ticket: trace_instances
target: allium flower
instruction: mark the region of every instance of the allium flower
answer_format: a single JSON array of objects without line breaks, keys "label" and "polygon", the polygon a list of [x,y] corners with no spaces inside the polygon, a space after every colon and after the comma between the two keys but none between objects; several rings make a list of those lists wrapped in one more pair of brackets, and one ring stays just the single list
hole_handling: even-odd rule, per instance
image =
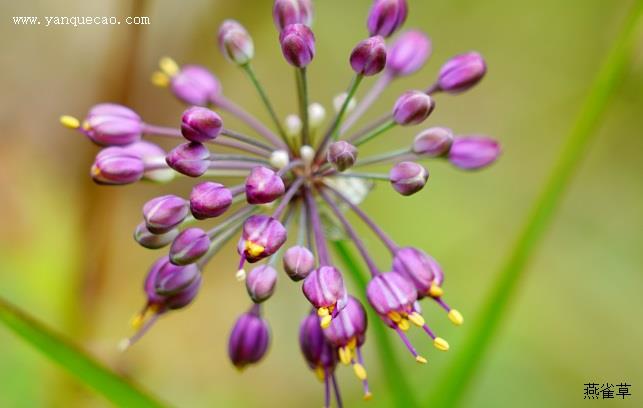
[{"label": "allium flower", "polygon": [[[294,283],[301,282],[301,290],[312,309],[300,326],[299,341],[305,360],[325,384],[325,404],[329,408],[332,389],[340,407],[342,401],[334,372],[339,362],[350,365],[363,383],[365,399],[371,396],[361,350],[367,339],[366,312],[358,298],[365,298],[382,322],[395,331],[419,363],[426,362],[404,333],[415,325],[431,336],[435,347],[446,352],[449,344],[427,326],[418,301],[426,299],[445,310],[453,324],[462,325],[463,315],[444,302],[444,272],[434,258],[416,247],[398,245],[359,207],[377,181],[388,181],[393,190],[404,196],[418,193],[425,187],[429,173],[423,160],[444,160],[461,169],[479,169],[494,163],[501,151],[499,143],[485,136],[461,136],[446,127],[432,126],[419,130],[414,140],[403,140],[403,149],[367,156],[358,152],[364,144],[383,134],[428,121],[441,93],[459,93],[477,84],[487,70],[483,58],[474,52],[453,57],[443,66],[435,82],[398,96],[392,109],[354,133],[349,132],[393,80],[420,70],[432,53],[428,35],[418,31],[405,32],[387,46],[386,39],[399,29],[408,15],[406,0],[375,0],[367,18],[368,35],[353,51],[344,69],[352,78],[348,86],[338,85],[338,95],[327,105],[311,101],[306,70],[315,55],[315,37],[310,27],[313,16],[311,0],[276,0],[272,11],[283,56],[295,72],[298,114],[279,115],[251,65],[255,50],[249,32],[237,22],[226,19],[217,34],[221,52],[248,76],[273,123],[265,124],[226,97],[215,74],[198,65],[180,66],[170,58],[161,58],[159,71],[151,77],[155,85],[168,87],[173,95],[188,106],[176,115],[174,128],[148,124],[130,108],[115,104],[99,104],[90,109],[85,121],[62,115],[61,122],[104,148],[97,155],[90,174],[96,183],[118,185],[144,181],[167,182],[182,175],[199,179],[187,197],[171,193],[149,199],[143,206],[143,219],[134,229],[134,239],[143,247],[156,250],[169,246],[168,252],[153,264],[144,280],[145,306],[132,322],[137,332],[122,344],[126,348],[136,341],[166,312],[186,307],[196,298],[209,263],[230,239],[237,239],[238,265],[216,264],[217,270],[246,283],[237,294],[247,294],[255,304],[236,321],[229,340],[229,358],[239,369],[258,362],[266,355],[270,339],[268,323],[261,315],[261,307],[275,292],[279,264]],[[344,272],[331,255],[328,243],[339,235],[338,224],[354,244],[372,276],[366,288],[350,288]],[[390,254],[392,266],[384,274],[369,252],[380,248],[367,248],[345,212],[354,212]],[[382,74],[357,104],[356,94],[366,76]],[[250,127],[249,136],[225,126],[229,114]],[[159,136],[175,141],[175,147],[168,152],[146,139]],[[390,163],[389,172],[362,172],[363,167]],[[246,263],[256,264],[247,274]]]}]

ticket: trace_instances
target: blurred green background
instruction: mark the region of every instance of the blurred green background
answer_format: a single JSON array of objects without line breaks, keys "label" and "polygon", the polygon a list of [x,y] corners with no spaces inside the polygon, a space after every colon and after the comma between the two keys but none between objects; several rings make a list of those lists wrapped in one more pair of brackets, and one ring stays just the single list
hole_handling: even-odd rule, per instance
[{"label": "blurred green background", "polygon": [[[183,107],[164,90],[153,87],[148,80],[160,56],[170,55],[180,63],[194,62],[209,65],[221,79],[227,96],[268,120],[247,80],[217,51],[214,38],[220,21],[230,16],[243,22],[253,35],[257,51],[254,66],[282,115],[297,111],[292,69],[283,62],[271,16],[271,0],[241,1],[27,1],[1,3],[0,48],[2,102],[0,164],[0,294],[87,348],[92,354],[176,407],[322,406],[322,388],[301,359],[296,339],[298,325],[308,306],[298,287],[280,275],[277,293],[265,308],[274,334],[271,349],[263,363],[239,373],[226,359],[227,335],[234,320],[248,305],[245,289],[234,280],[234,251],[231,247],[207,268],[203,292],[189,309],[167,316],[133,349],[121,354],[115,344],[129,333],[128,320],[143,304],[141,282],[156,253],[142,249],[130,238],[144,201],[163,192],[188,193],[191,183],[184,179],[167,186],[141,185],[113,188],[94,186],[89,177],[89,167],[98,148],[56,123],[63,112],[81,117],[94,102],[120,101],[137,110],[149,123],[176,126]],[[381,184],[363,205],[400,243],[418,245],[434,255],[446,269],[446,298],[471,318],[490,286],[548,172],[594,75],[625,17],[631,0],[543,0],[536,2],[505,0],[411,0],[407,28],[422,28],[433,38],[434,54],[424,71],[396,83],[375,105],[371,118],[390,108],[396,95],[405,89],[428,86],[446,57],[475,48],[486,56],[490,72],[474,91],[455,97],[440,95],[430,123],[449,126],[459,133],[487,133],[503,143],[504,156],[492,169],[472,174],[457,171],[443,162],[428,163],[432,177],[427,189],[411,198],[403,198]],[[522,284],[510,312],[462,405],[473,407],[581,406],[584,382],[633,383],[630,400],[592,402],[616,406],[642,406],[643,396],[643,296],[643,192],[642,173],[643,49],[639,30],[637,54],[559,211]],[[100,407],[109,405],[0,326],[0,407]],[[333,96],[346,88],[351,75],[346,59],[353,46],[366,35],[365,20],[370,1],[316,1],[317,54],[309,73],[311,98],[329,107]],[[411,336],[431,364],[418,366],[395,338],[396,354],[419,396],[426,396],[462,340],[468,327],[454,328],[437,308],[427,304],[424,313],[451,345],[450,353],[437,353],[419,332]],[[11,16],[149,15],[150,26],[16,26]],[[391,406],[372,341],[364,347],[375,400],[362,403],[360,385],[347,368],[338,373],[347,406]],[[367,146],[371,153],[408,143],[418,129],[402,129]],[[390,264],[383,251],[374,251],[381,266]],[[379,249],[377,241],[364,234],[371,248]]]}]

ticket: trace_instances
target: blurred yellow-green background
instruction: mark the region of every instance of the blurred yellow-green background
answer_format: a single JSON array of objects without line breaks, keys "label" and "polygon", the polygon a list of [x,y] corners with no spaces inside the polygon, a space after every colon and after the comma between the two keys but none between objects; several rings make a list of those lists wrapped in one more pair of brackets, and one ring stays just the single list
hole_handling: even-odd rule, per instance
[{"label": "blurred yellow-green background", "polygon": [[[138,344],[124,354],[115,348],[119,340],[129,334],[128,320],[143,304],[141,283],[149,264],[159,255],[141,248],[130,238],[144,202],[155,195],[170,191],[185,195],[192,184],[186,178],[166,187],[146,184],[119,188],[95,187],[88,175],[97,148],[80,136],[58,125],[58,116],[66,112],[81,117],[92,104],[103,101],[125,102],[151,123],[176,126],[183,107],[164,90],[153,87],[148,80],[160,57],[169,54],[181,63],[198,62],[215,70],[228,97],[269,120],[243,73],[225,61],[216,48],[214,36],[221,20],[233,16],[249,28],[256,45],[255,68],[282,115],[297,111],[292,70],[282,59],[272,21],[270,0],[116,1],[26,1],[1,3],[0,86],[2,90],[0,168],[0,295],[78,342],[98,358],[176,407],[209,407],[322,406],[322,388],[301,359],[296,339],[299,322],[308,309],[299,287],[280,275],[277,293],[265,307],[274,338],[266,361],[239,374],[226,358],[226,341],[231,325],[248,304],[245,289],[234,280],[235,253],[231,246],[208,267],[202,292],[190,308],[167,316]],[[447,299],[472,318],[493,281],[548,173],[592,80],[621,25],[632,0],[542,0],[537,2],[508,0],[411,0],[407,27],[424,29],[433,39],[434,54],[424,71],[396,83],[375,105],[371,117],[390,108],[397,93],[430,84],[443,60],[456,53],[474,49],[484,53],[490,70],[484,81],[472,91],[456,97],[440,96],[429,123],[449,126],[461,133],[487,133],[502,141],[504,154],[493,168],[473,174],[457,171],[443,162],[428,163],[432,176],[428,188],[410,198],[402,198],[383,183],[368,198],[363,206],[401,243],[419,245],[437,258],[446,270]],[[643,120],[643,38],[638,30],[637,51],[578,172],[510,307],[510,311],[462,404],[468,407],[520,407],[600,405],[641,406],[643,399],[643,250]],[[4,328],[0,326],[0,407],[104,407],[109,403],[86,389]],[[367,35],[364,24],[370,0],[316,0],[317,54],[309,72],[311,98],[326,105],[349,84],[351,72],[346,59],[354,44]],[[418,367],[395,338],[396,354],[419,396],[425,396],[458,349],[468,327],[453,328],[436,307],[424,306],[426,316],[451,345],[450,353],[437,353],[419,332],[411,337],[431,363]],[[364,347],[375,400],[361,402],[361,388],[347,368],[338,374],[347,406],[391,407],[373,341]],[[150,16],[150,26],[14,26],[11,16]],[[632,383],[630,400],[583,401],[584,382]],[[372,152],[407,144],[418,129],[397,130],[367,147]],[[385,267],[390,260],[378,249],[375,257]],[[379,248],[375,240],[364,234],[371,248]]]}]

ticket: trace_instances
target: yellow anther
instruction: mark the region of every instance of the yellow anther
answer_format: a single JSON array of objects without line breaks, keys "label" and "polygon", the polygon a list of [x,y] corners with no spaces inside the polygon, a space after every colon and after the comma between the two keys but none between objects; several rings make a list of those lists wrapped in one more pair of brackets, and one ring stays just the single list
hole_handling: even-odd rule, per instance
[{"label": "yellow anther", "polygon": [[388,317],[394,322],[397,323],[402,320],[402,318],[398,312],[392,311],[388,313]]},{"label": "yellow anther", "polygon": [[101,173],[100,169],[96,165],[92,165],[91,170],[90,169],[92,177],[96,177],[100,175]]},{"label": "yellow anther", "polygon": [[240,282],[241,282],[245,281],[246,277],[246,272],[244,269],[240,269],[236,272],[235,276],[236,280]]},{"label": "yellow anther", "polygon": [[68,115],[64,115],[59,118],[60,123],[64,126],[71,129],[77,129],[80,125],[80,121],[76,118],[72,116]]},{"label": "yellow anther", "polygon": [[370,391],[366,392],[363,396],[363,399],[367,401],[372,399],[372,397],[373,397],[371,392]]},{"label": "yellow anther", "polygon": [[410,324],[409,324],[408,320],[404,319],[397,323],[399,328],[404,331],[406,331],[410,328]]},{"label": "yellow anther", "polygon": [[439,350],[444,351],[448,351],[449,349],[449,345],[447,341],[442,338],[438,337],[436,337],[433,341],[433,345]]},{"label": "yellow anther", "polygon": [[325,372],[323,367],[322,366],[319,366],[315,367],[315,373],[317,377],[320,381],[324,381],[325,377]]},{"label": "yellow anther", "polygon": [[444,293],[443,289],[437,285],[436,284],[432,284],[429,290],[429,292],[430,296],[435,297],[441,297]]},{"label": "yellow anther", "polygon": [[338,351],[339,357],[341,363],[347,365],[351,363],[351,353],[349,349],[345,347],[341,347]]},{"label": "yellow anther", "polygon": [[261,255],[265,250],[265,248],[264,247],[260,245],[247,240],[245,246],[247,254],[248,253],[253,257],[257,257]]},{"label": "yellow anther", "polygon": [[317,311],[318,316],[321,317],[328,316],[329,314],[329,312],[328,308],[322,307],[323,308],[319,308]]},{"label": "yellow anther", "polygon": [[136,330],[137,330],[142,326],[145,319],[145,315],[141,313],[138,313],[132,317],[130,321],[130,325]]},{"label": "yellow anther", "polygon": [[87,131],[91,130],[91,126],[89,122],[87,121],[83,121],[82,126],[83,129]]},{"label": "yellow anther", "polygon": [[329,315],[322,317],[320,323],[321,328],[325,329],[329,327],[332,320],[332,317]]},{"label": "yellow anther", "polygon": [[156,86],[161,87],[166,87],[169,85],[170,81],[170,77],[166,74],[162,72],[158,71],[154,71],[156,72],[153,72],[150,78],[152,83]]},{"label": "yellow anther", "polygon": [[355,337],[352,337],[347,344],[347,347],[351,349],[355,349],[357,344],[357,341]]},{"label": "yellow anther", "polygon": [[159,64],[160,69],[168,76],[170,77],[174,76],[180,71],[180,67],[179,66],[172,58],[168,57],[164,57],[160,59]]},{"label": "yellow anther", "polygon": [[427,359],[419,355],[415,357],[416,362],[423,364],[425,364],[427,363]]},{"label": "yellow anther", "polygon": [[425,324],[425,321],[423,317],[419,313],[415,312],[414,312],[409,315],[408,316],[408,320],[409,320],[416,325],[416,326],[421,327]]},{"label": "yellow anther", "polygon": [[367,374],[366,370],[363,365],[359,363],[355,363],[354,365],[353,363],[353,370],[355,374],[358,379],[363,381],[367,379]]},{"label": "yellow anther", "polygon": [[450,319],[453,324],[458,325],[458,326],[463,324],[463,317],[461,313],[457,310],[453,309],[448,313],[448,318]]}]

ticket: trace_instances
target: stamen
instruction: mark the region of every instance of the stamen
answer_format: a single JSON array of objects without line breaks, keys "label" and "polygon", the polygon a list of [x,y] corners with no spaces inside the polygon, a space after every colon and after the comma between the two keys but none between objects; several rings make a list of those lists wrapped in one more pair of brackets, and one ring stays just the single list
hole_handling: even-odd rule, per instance
[{"label": "stamen", "polygon": [[433,345],[439,350],[444,351],[448,351],[449,349],[449,345],[447,341],[442,338],[438,337],[436,337],[433,341]]},{"label": "stamen", "polygon": [[366,370],[362,364],[358,363],[354,363],[353,366],[353,371],[357,378],[363,381],[367,379],[367,374]]},{"label": "stamen", "polygon": [[434,283],[433,283],[430,288],[429,291],[430,296],[437,298],[443,296],[444,292],[442,288]]},{"label": "stamen", "polygon": [[[369,400],[373,397],[369,389],[368,381],[366,377],[362,380],[364,394],[363,395],[363,399],[365,400]],[[356,352],[359,364],[363,367],[364,366],[362,353],[360,348],[356,348]]]},{"label": "stamen", "polygon": [[321,317],[328,316],[329,314],[329,312],[328,308],[322,307],[323,308],[319,308],[317,311],[318,316]]},{"label": "stamen", "polygon": [[153,72],[150,78],[152,84],[158,87],[164,88],[169,86],[170,81],[170,77],[166,74],[162,72],[158,71],[154,71],[156,72]]},{"label": "stamen", "polygon": [[461,313],[457,310],[453,309],[448,313],[448,316],[452,323],[459,326],[463,324],[463,317]]},{"label": "stamen", "polygon": [[244,269],[240,269],[235,273],[235,277],[237,281],[241,282],[245,281],[246,277],[246,272]]},{"label": "stamen", "polygon": [[320,365],[319,365],[315,367],[315,370],[314,370],[317,377],[320,381],[324,381],[326,377],[326,373],[324,368]]},{"label": "stamen", "polygon": [[416,312],[414,312],[409,315],[408,314],[408,319],[414,324],[419,327],[421,327],[425,325],[425,321],[423,317],[423,316]]},{"label": "stamen", "polygon": [[76,129],[80,127],[80,121],[76,118],[72,116],[68,115],[64,115],[59,118],[60,123],[64,126],[71,129]]},{"label": "stamen", "polygon": [[347,347],[340,347],[338,350],[338,355],[341,363],[345,365],[349,365],[351,362],[352,358],[352,354],[349,348]]},{"label": "stamen", "polygon": [[331,376],[331,379],[334,390],[337,407],[338,408],[342,408],[343,406],[342,400],[334,371]]},{"label": "stamen", "polygon": [[249,240],[248,239],[245,243],[245,250],[253,257],[258,257],[265,251],[265,247],[264,247]]},{"label": "stamen", "polygon": [[140,328],[134,335],[129,338],[126,338],[120,341],[117,348],[121,351],[125,351],[130,347],[144,335],[154,324],[157,320],[161,313],[155,312]]},{"label": "stamen", "polygon": [[417,362],[425,364],[427,361],[425,358],[419,355],[405,334],[400,328],[396,327],[394,329],[402,340],[407,348],[415,358]]},{"label": "stamen", "polygon": [[402,319],[401,321],[397,323],[399,328],[404,331],[408,331],[410,327],[409,321],[406,319]]},{"label": "stamen", "polygon": [[327,372],[326,370],[323,378],[324,380],[325,400],[324,408],[330,408],[330,377]]},{"label": "stamen", "polygon": [[172,58],[168,57],[162,57],[159,61],[159,66],[162,72],[166,74],[168,77],[172,77],[176,75],[180,70],[179,66]]},{"label": "stamen", "polygon": [[323,316],[320,320],[320,327],[324,329],[328,328],[333,318],[331,315],[325,315],[327,316]]}]

